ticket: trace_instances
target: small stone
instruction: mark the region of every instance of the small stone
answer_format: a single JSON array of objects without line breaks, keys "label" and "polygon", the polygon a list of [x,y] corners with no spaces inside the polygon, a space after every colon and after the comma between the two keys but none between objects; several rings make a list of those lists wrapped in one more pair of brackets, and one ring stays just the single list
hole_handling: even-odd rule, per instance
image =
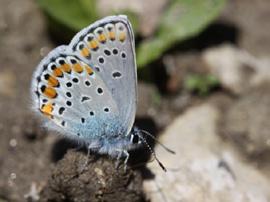
[{"label": "small stone", "polygon": [[270,75],[269,71],[270,65],[270,60],[263,58],[257,58],[251,55],[245,51],[237,48],[234,45],[225,44],[218,47],[208,49],[203,53],[202,58],[204,62],[209,69],[212,74],[217,77],[223,87],[235,94],[241,94],[247,91],[252,87],[266,81],[270,81]]},{"label": "small stone", "polygon": [[144,181],[144,185],[148,198],[152,201],[164,201],[177,202],[181,201],[190,202],[214,202],[218,201],[227,202],[263,202],[270,201],[270,185],[268,180],[254,167],[241,159],[238,153],[235,152],[233,147],[223,142],[217,132],[217,123],[221,115],[220,111],[212,105],[205,104],[191,108],[173,122],[160,137],[160,141],[171,149],[175,151],[175,155],[170,154],[157,144],[155,152],[167,169],[166,173],[160,168],[156,162],[149,163],[148,167],[155,177]]},{"label": "small stone", "polygon": [[17,140],[13,138],[14,139],[11,139],[9,143],[10,147],[14,147],[13,148],[17,146]]},{"label": "small stone", "polygon": [[266,152],[270,153],[269,142],[269,136],[270,126],[269,122],[270,118],[270,83],[264,83],[251,89],[238,100],[234,103],[230,107],[225,114],[223,122],[224,122],[220,129],[223,133],[223,135],[230,140],[236,145],[238,149],[242,151],[249,156],[254,156]]}]

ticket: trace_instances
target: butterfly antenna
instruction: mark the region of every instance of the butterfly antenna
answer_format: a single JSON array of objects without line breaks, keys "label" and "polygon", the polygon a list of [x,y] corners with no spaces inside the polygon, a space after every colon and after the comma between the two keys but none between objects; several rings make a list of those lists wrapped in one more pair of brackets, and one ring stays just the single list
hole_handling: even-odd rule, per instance
[{"label": "butterfly antenna", "polygon": [[175,151],[172,150],[167,147],[155,138],[152,134],[147,131],[143,130],[139,130],[142,132],[146,135],[150,137],[154,140],[162,147],[168,152],[174,154],[175,154]]},{"label": "butterfly antenna", "polygon": [[148,149],[151,153],[155,159],[158,163],[161,168],[166,172],[167,170],[165,167],[160,161],[157,157],[155,153],[145,139],[141,136],[139,136],[139,137],[147,147]]}]

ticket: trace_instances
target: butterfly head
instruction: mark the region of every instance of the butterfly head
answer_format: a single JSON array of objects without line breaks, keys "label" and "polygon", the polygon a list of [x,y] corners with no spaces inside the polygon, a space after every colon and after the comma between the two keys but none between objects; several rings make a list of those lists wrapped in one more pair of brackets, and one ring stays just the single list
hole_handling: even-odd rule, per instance
[{"label": "butterfly head", "polygon": [[143,135],[141,130],[139,128],[135,127],[133,127],[132,130],[129,135],[130,137],[130,143],[134,145],[135,147],[135,145],[138,146],[142,145],[142,140],[141,140]]}]

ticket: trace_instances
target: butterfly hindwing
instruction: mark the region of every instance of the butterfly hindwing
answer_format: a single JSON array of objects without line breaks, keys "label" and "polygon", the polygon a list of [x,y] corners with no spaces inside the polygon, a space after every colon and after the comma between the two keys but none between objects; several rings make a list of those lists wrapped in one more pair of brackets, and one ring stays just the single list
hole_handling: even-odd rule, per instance
[{"label": "butterfly hindwing", "polygon": [[87,64],[93,64],[93,68],[105,83],[118,107],[120,120],[118,124],[121,129],[121,133],[127,135],[130,131],[133,125],[136,111],[137,93],[137,81],[134,46],[134,38],[130,23],[125,16],[110,16],[98,21],[81,31],[74,37],[69,46],[72,51],[84,60]]},{"label": "butterfly hindwing", "polygon": [[34,104],[34,110],[42,114],[55,123],[55,125],[51,124],[46,124],[51,128],[56,129],[74,138],[80,139],[80,135],[83,138],[88,138],[89,135],[95,136],[100,135],[100,131],[107,127],[114,127],[108,126],[107,122],[112,121],[114,116],[118,116],[118,111],[117,106],[112,97],[111,93],[107,88],[105,84],[91,65],[87,64],[75,55],[69,53],[66,46],[60,46],[46,56],[39,65],[34,75],[32,83],[32,88]]}]

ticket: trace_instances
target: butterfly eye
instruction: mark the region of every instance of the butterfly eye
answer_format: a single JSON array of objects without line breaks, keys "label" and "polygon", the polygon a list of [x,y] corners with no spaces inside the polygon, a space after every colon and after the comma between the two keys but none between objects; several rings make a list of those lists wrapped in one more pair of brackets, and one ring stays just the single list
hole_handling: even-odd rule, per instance
[{"label": "butterfly eye", "polygon": [[135,144],[139,143],[139,139],[138,135],[131,135],[131,141],[134,145]]}]

